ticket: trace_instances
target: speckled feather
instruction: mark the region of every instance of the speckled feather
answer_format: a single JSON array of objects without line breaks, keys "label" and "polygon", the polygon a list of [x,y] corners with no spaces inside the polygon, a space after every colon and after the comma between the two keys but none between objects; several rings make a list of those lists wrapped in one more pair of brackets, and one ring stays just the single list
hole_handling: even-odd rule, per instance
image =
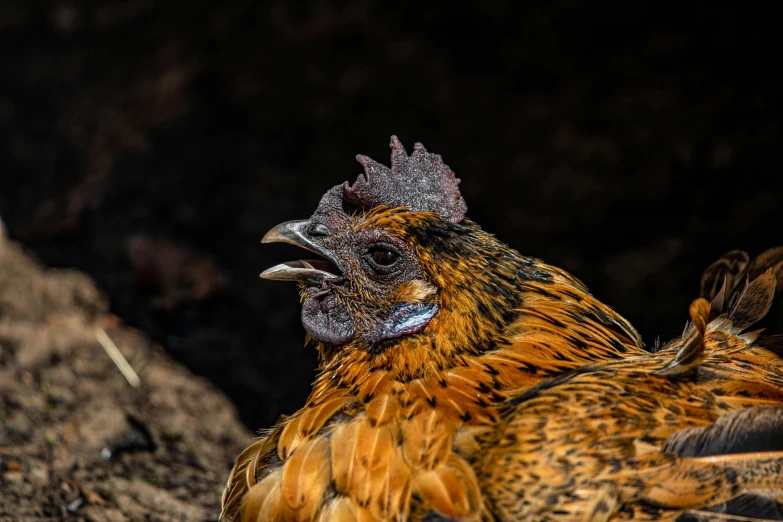
[{"label": "speckled feather", "polygon": [[[713,326],[732,324],[728,314],[706,323],[710,308],[703,299],[692,307],[692,324],[680,338],[655,354],[640,353],[612,362],[595,361],[583,367],[584,355],[565,344],[566,361],[548,362],[547,369],[533,372],[518,341],[480,355],[458,357],[459,364],[442,370],[435,367],[413,379],[378,368],[335,379],[336,369],[319,377],[307,405],[239,458],[229,490],[244,489],[245,514],[257,511],[256,517],[242,520],[316,520],[291,509],[282,493],[285,483],[279,470],[291,466],[290,455],[316,440],[329,441],[330,453],[316,453],[318,460],[331,463],[319,482],[332,484],[307,489],[317,500],[321,520],[420,520],[432,510],[452,518],[483,520],[599,520],[610,507],[618,519],[649,520],[667,519],[727,501],[740,493],[720,477],[737,473],[739,468],[684,459],[661,452],[668,439],[684,429],[703,429],[734,410],[754,415],[752,408],[783,404],[783,363],[765,349],[754,347],[742,333],[730,334]],[[765,313],[775,280],[769,274],[753,282],[757,288],[743,293],[766,301],[739,307]],[[767,461],[767,482],[750,484],[755,488],[783,487],[779,456]],[[237,494],[226,505],[226,520],[242,503]],[[670,372],[672,361],[688,361],[689,372]],[[689,488],[703,492],[670,499],[671,490],[688,492]],[[701,353],[697,365],[684,352]],[[527,334],[525,346],[532,346],[532,334]],[[678,507],[658,506],[664,500]],[[715,480],[704,485],[707,474]],[[366,360],[355,363],[367,369]],[[268,506],[279,506],[272,515]]]},{"label": "speckled feather", "polygon": [[[470,233],[470,244],[495,246],[491,256],[464,256],[411,241],[423,263],[442,263],[454,269],[439,271],[432,281],[420,284],[452,289],[440,296],[441,311],[422,334],[405,338],[378,353],[358,340],[354,349],[319,346],[323,363],[306,406],[280,423],[271,436],[278,444],[260,441],[244,460],[238,460],[225,505],[224,520],[232,520],[241,505],[263,505],[254,497],[278,495],[279,509],[271,516],[267,501],[263,520],[293,520],[286,487],[299,489],[285,481],[284,474],[269,473],[264,466],[250,461],[269,463],[267,467],[301,468],[307,460],[324,456],[312,449],[312,440],[329,441],[327,490],[315,489],[321,511],[371,520],[405,520],[408,513],[425,513],[432,509],[454,518],[480,519],[487,514],[474,470],[468,463],[476,457],[466,450],[470,443],[454,437],[464,426],[491,426],[498,420],[496,406],[509,399],[509,391],[533,385],[546,377],[590,362],[643,353],[638,335],[627,322],[588,293],[580,282],[558,269],[515,253],[467,220],[460,225],[448,225],[432,214],[387,209],[356,219],[356,228],[382,226],[412,239],[423,228],[458,226]],[[476,285],[498,288],[486,294],[475,294]],[[290,462],[305,447],[309,455]],[[458,279],[474,273],[469,284]],[[246,472],[252,465],[260,479]],[[403,291],[426,293],[426,287]],[[296,503],[309,507],[309,497]],[[245,507],[245,514],[258,508]]]},{"label": "speckled feather", "polygon": [[[771,272],[756,279],[743,293],[738,285],[725,285],[721,296],[707,280],[704,291],[712,305],[701,299],[691,307],[692,322],[681,337],[652,355],[643,349],[638,335],[629,323],[590,294],[581,282],[563,271],[515,252],[467,219],[435,209],[410,209],[374,203],[373,207],[338,218],[356,235],[380,228],[403,242],[425,269],[424,274],[401,285],[383,303],[371,292],[341,293],[342,306],[356,315],[356,337],[342,346],[319,343],[320,367],[307,404],[267,433],[238,458],[224,493],[222,521],[316,520],[320,521],[429,520],[663,520],[725,502],[742,493],[735,484],[754,489],[780,487],[779,455],[760,456],[750,467],[743,459],[718,462],[661,451],[668,439],[680,430],[708,428],[722,415],[748,408],[783,404],[783,361],[771,351],[753,343],[758,335],[741,331],[766,313],[776,283]],[[362,317],[361,310],[381,310],[409,302],[438,302],[439,312],[420,333],[374,344],[361,333],[377,326],[373,317]],[[776,256],[768,256],[766,264],[780,271]],[[330,224],[327,210],[313,217]],[[320,209],[338,204],[325,196]],[[454,176],[437,161],[439,175]],[[713,279],[723,269],[711,267]]]},{"label": "speckled feather", "polygon": [[[747,490],[767,488],[779,495],[783,492],[783,361],[751,343],[756,336],[745,337],[735,324],[752,324],[767,312],[777,282],[770,269],[741,291],[733,309],[707,323],[711,308],[705,299],[697,300],[691,308],[693,322],[681,339],[656,354],[584,367],[544,382],[508,402],[501,410],[501,419],[494,429],[479,436],[482,455],[477,467],[484,494],[498,520],[672,520],[689,512],[724,505]],[[677,363],[685,367],[682,372],[671,372]]]}]

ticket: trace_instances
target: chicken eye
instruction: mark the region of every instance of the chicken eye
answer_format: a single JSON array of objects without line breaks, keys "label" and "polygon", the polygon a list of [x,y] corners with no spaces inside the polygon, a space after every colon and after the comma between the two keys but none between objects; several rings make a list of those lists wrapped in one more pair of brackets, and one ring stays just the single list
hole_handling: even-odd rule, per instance
[{"label": "chicken eye", "polygon": [[373,267],[382,271],[392,268],[399,260],[400,254],[387,247],[376,247],[369,250],[367,256],[369,259],[370,263]]},{"label": "chicken eye", "polygon": [[390,266],[396,262],[399,256],[394,251],[380,249],[373,252],[373,259],[378,265],[383,266]]}]

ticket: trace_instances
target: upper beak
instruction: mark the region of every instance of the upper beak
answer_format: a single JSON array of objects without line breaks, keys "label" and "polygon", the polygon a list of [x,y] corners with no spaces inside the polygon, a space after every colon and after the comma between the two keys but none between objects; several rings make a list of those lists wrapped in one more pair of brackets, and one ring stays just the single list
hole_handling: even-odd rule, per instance
[{"label": "upper beak", "polygon": [[318,282],[328,279],[332,279],[340,277],[337,260],[329,250],[317,244],[311,240],[310,228],[311,224],[309,220],[299,220],[282,223],[270,230],[263,238],[261,242],[266,243],[280,242],[292,244],[309,250],[324,257],[325,259],[293,261],[277,265],[262,272],[260,276],[267,279],[281,280]]}]

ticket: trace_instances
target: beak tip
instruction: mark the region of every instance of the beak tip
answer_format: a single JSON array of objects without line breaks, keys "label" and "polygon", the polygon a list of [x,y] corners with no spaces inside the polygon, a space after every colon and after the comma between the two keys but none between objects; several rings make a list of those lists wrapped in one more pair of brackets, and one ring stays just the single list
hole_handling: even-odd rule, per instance
[{"label": "beak tip", "polygon": [[263,244],[275,242],[280,242],[281,238],[279,232],[278,233],[279,226],[270,230],[262,237],[261,242]]},{"label": "beak tip", "polygon": [[291,243],[298,246],[303,246],[302,242],[306,243],[308,241],[302,235],[300,230],[303,224],[307,223],[307,220],[302,220],[298,221],[291,221],[279,224],[270,230],[262,237],[261,244],[282,242],[285,243]]},{"label": "beak tip", "polygon": [[271,275],[272,276],[274,272],[278,272],[280,267],[278,266],[273,267],[265,270],[259,274],[259,277],[263,279],[272,279]]}]

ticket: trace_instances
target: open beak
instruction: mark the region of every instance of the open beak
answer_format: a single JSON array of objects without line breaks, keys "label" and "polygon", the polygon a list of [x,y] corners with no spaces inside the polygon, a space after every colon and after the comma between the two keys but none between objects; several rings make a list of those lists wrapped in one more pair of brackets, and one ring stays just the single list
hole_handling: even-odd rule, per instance
[{"label": "open beak", "polygon": [[261,273],[260,277],[267,279],[316,283],[329,279],[334,279],[342,277],[335,258],[330,251],[312,241],[309,230],[311,224],[309,220],[299,220],[282,223],[270,230],[262,239],[261,243],[270,243],[279,242],[292,244],[306,249],[322,256],[324,259],[301,260],[283,263],[270,268]]}]

